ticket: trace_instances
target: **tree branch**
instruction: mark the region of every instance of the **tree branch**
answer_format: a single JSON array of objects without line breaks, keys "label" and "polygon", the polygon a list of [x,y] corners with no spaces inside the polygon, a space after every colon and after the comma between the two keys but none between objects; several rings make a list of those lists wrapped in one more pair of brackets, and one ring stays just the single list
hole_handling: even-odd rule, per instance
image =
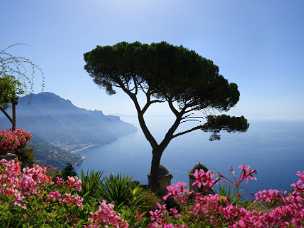
[{"label": "tree branch", "polygon": [[193,107],[193,108],[186,110],[185,109],[185,113],[189,113],[190,112],[198,110],[197,109],[197,107]]},{"label": "tree branch", "polygon": [[180,114],[176,108],[175,108],[171,99],[167,101],[169,102],[168,103],[171,110],[174,114],[177,118]]},{"label": "tree branch", "polygon": [[197,126],[192,128],[178,133],[174,135],[173,134],[173,138],[183,135],[189,133],[193,131],[199,130],[203,127],[200,125]]},{"label": "tree branch", "polygon": [[135,76],[132,76],[132,78],[134,83],[134,87],[131,89],[136,91],[133,93],[136,94],[138,93],[138,84],[136,79]]},{"label": "tree branch", "polygon": [[177,111],[173,105],[172,102],[168,101],[170,107],[170,104],[172,104],[172,107],[169,108],[173,111],[176,116],[175,122],[172,125],[167,132],[163,140],[161,141],[160,146],[164,148],[168,145],[173,138],[174,132],[176,131],[180,124],[182,119],[183,114],[183,110],[180,112]]},{"label": "tree branch", "polygon": [[163,140],[161,141],[160,146],[163,148],[165,148],[170,142],[173,138],[173,135],[176,130],[178,127],[180,123],[181,119],[180,117],[177,117],[175,121],[169,129],[166,134]]},{"label": "tree branch", "polygon": [[185,119],[204,119],[207,117],[203,116],[191,116],[192,114],[185,116],[181,119],[187,120]]},{"label": "tree branch", "polygon": [[142,109],[143,114],[144,114],[151,104],[158,103],[162,103],[165,101],[159,100],[154,100],[147,102]]},{"label": "tree branch", "polygon": [[5,115],[10,122],[12,124],[13,124],[13,120],[11,116],[6,112],[4,108],[0,107],[0,111]]},{"label": "tree branch", "polygon": [[181,123],[190,122],[201,122],[201,120],[195,119],[186,119],[182,121],[181,122]]},{"label": "tree branch", "polygon": [[130,97],[134,104],[136,109],[139,123],[144,135],[150,144],[152,148],[156,148],[158,145],[157,141],[156,140],[151,133],[146,124],[143,115],[144,114],[143,111],[142,111],[138,101],[136,95],[132,93],[125,87],[124,86],[122,82],[118,82],[124,92]]}]

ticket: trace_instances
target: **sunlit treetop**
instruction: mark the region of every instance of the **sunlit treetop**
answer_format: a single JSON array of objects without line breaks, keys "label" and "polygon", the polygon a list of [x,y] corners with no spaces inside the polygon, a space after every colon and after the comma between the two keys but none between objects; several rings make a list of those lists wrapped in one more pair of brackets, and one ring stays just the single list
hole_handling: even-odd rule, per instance
[{"label": "sunlit treetop", "polygon": [[[111,46],[98,46],[90,52],[83,55],[86,63],[85,68],[93,79],[96,84],[106,89],[109,94],[115,94],[117,88],[125,92],[134,103],[137,113],[139,124],[145,136],[152,148],[152,155],[151,170],[149,178],[149,184],[152,190],[156,192],[159,186],[158,174],[160,169],[160,162],[162,154],[172,139],[197,130],[212,132],[210,140],[216,140],[220,139],[219,132],[225,130],[229,132],[240,131],[246,131],[249,126],[248,122],[243,116],[239,117],[231,117],[227,115],[215,115],[214,111],[222,112],[227,111],[238,102],[240,95],[236,83],[229,83],[219,72],[219,68],[210,60],[204,58],[195,52],[180,46],[175,46],[164,42],[148,44],[143,44],[139,42],[130,43],[122,42]],[[171,111],[176,116],[175,120],[166,133],[163,139],[158,142],[150,131],[145,121],[144,114],[153,103],[166,103]],[[194,122],[195,125],[182,130],[178,131],[180,125],[186,122]],[[146,98],[145,104],[139,103],[138,94],[145,94]]]},{"label": "sunlit treetop", "polygon": [[115,87],[124,87],[130,91],[136,93],[140,90],[154,97],[162,100],[178,102],[180,108],[188,106],[198,110],[210,107],[220,110],[227,111],[237,103],[240,95],[236,84],[228,82],[219,72],[219,68],[212,61],[202,57],[194,51],[189,50],[181,46],[174,46],[165,42],[148,44],[143,44],[139,42],[131,43],[122,42],[112,46],[98,46],[93,50],[85,54],[85,59],[86,63],[85,68],[90,74],[98,85],[105,87],[107,91],[111,94],[115,93]]},{"label": "sunlit treetop", "polygon": [[[153,146],[158,144],[146,127],[142,117],[151,104],[167,102],[170,109],[176,116],[176,121],[165,136],[171,139],[198,129],[216,132],[220,130],[225,130],[229,132],[236,131],[246,131],[249,125],[244,117],[232,117],[225,115],[218,115],[211,114],[210,110],[227,111],[236,104],[239,100],[240,95],[237,84],[228,82],[219,72],[219,68],[212,61],[201,56],[197,53],[182,46],[175,46],[164,42],[148,44],[137,42],[131,43],[121,42],[111,46],[98,46],[90,52],[83,55],[86,63],[85,68],[93,79],[95,83],[104,88],[110,94],[115,94],[117,88],[122,89],[133,101],[139,115],[139,121],[146,137]],[[182,132],[174,133],[178,126],[183,123],[189,121],[198,121],[200,124],[192,128]],[[143,93],[147,96],[146,104],[141,107],[137,99],[137,95]],[[201,124],[203,118],[208,121],[204,124]]]}]

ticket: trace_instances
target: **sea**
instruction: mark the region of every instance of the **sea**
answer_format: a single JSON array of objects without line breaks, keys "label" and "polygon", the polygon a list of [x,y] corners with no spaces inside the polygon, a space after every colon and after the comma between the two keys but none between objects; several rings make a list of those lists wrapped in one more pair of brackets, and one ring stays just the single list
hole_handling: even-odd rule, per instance
[{"label": "sea", "polygon": [[[195,164],[199,162],[206,166],[215,173],[220,173],[232,180],[238,176],[239,165],[246,164],[257,170],[257,180],[242,183],[242,191],[247,195],[253,195],[254,192],[264,189],[277,189],[289,191],[292,183],[297,179],[295,171],[304,170],[304,122],[296,121],[251,120],[249,130],[244,133],[221,133],[221,139],[217,141],[209,141],[210,134],[202,131],[197,131],[177,138],[172,141],[166,149],[162,158],[161,164],[165,166],[173,176],[172,183],[179,181],[188,182],[189,178],[189,172]],[[105,176],[111,174],[118,174],[127,175],[140,182],[146,185],[151,161],[151,149],[142,132],[138,125],[136,118],[132,116],[128,116],[121,119],[138,127],[137,132],[120,138],[109,144],[89,149],[81,152],[81,155],[85,157],[81,165],[77,167],[77,171],[100,170]],[[155,116],[150,118],[147,122],[151,131],[157,140],[161,140],[171,123],[166,116]],[[235,177],[231,174],[231,168],[236,171]],[[191,126],[184,126],[185,129]]]}]

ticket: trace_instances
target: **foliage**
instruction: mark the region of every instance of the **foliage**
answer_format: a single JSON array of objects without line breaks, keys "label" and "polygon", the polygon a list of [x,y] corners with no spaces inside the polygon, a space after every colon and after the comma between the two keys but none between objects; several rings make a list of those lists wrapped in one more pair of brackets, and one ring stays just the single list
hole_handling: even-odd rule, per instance
[{"label": "foliage", "polygon": [[33,165],[35,158],[33,153],[33,149],[29,146],[26,145],[26,146],[18,150],[17,154],[17,158],[21,163],[22,167],[27,167]]},{"label": "foliage", "polygon": [[[225,196],[225,191],[221,188],[221,194],[214,194],[204,195],[199,192],[194,192],[188,191],[185,187],[186,183],[179,183],[167,187],[168,193],[164,197],[165,200],[172,199],[178,203],[179,208],[168,208],[166,204],[158,204],[156,208],[150,211],[150,223],[148,227],[154,228],[163,227],[229,227],[234,228],[245,227],[256,227],[260,228],[269,227],[302,227],[304,223],[304,171],[297,172],[298,180],[292,185],[293,191],[288,194],[274,189],[264,190],[256,193],[254,201],[247,201],[241,200],[239,189],[236,190],[236,195],[232,198],[230,196]],[[211,180],[209,174],[203,170],[199,170],[194,174],[195,180],[193,185],[200,188],[216,184],[221,178],[225,181],[229,181],[235,188],[240,188],[241,183],[256,179],[255,178],[256,171],[245,164],[239,167],[241,171],[239,177],[232,181],[220,174],[215,178],[215,174]]]},{"label": "foliage", "polygon": [[23,94],[24,91],[23,91],[21,83],[13,77],[11,76],[3,76],[5,77],[0,77],[0,106],[4,108],[7,104],[17,100],[17,97]]},{"label": "foliage", "polygon": [[224,130],[228,132],[234,132],[239,131],[237,132],[242,132],[246,131],[249,127],[249,123],[248,123],[247,119],[242,116],[240,117],[231,117],[227,115],[217,115],[219,116],[213,115],[207,115],[207,120],[205,124],[203,124],[201,129],[206,132],[213,132],[213,133],[210,137],[210,141],[215,140],[219,140],[221,136],[217,134],[222,130]]},{"label": "foliage", "polygon": [[93,212],[97,209],[94,204],[93,206],[83,203],[83,198],[78,194],[81,189],[81,181],[76,177],[68,177],[66,181],[59,177],[53,180],[47,173],[47,169],[38,165],[21,170],[19,162],[12,160],[13,161],[0,160],[0,198],[1,202],[0,223],[0,227],[27,227],[34,226],[38,227],[42,226],[53,227],[66,227],[70,225],[82,225],[90,223],[89,219],[90,215],[89,212]]},{"label": "foliage", "polygon": [[62,169],[62,173],[61,174],[64,179],[67,179],[68,176],[76,176],[77,174],[72,164],[71,163],[67,163],[63,170]]},{"label": "foliage", "polygon": [[[7,51],[18,44],[7,47],[6,49],[0,50],[0,110],[10,122],[12,126],[12,130],[16,130],[16,106],[18,103],[18,97],[28,90],[33,91],[33,87],[34,77],[38,71],[41,75],[42,73],[41,69],[36,65],[28,58],[16,56]],[[6,109],[10,104],[12,108],[12,114],[10,115]],[[44,85],[44,79],[43,77],[42,88]]]},{"label": "foliage", "polygon": [[[0,160],[0,227],[7,227],[123,227],[175,228],[198,227],[229,227],[233,228],[244,227],[255,227],[259,228],[270,227],[304,227],[304,171],[297,172],[298,180],[292,184],[292,192],[288,193],[273,189],[257,192],[253,201],[238,200],[233,202],[229,196],[217,194],[210,194],[206,195],[188,190],[185,183],[180,182],[167,187],[168,191],[163,200],[156,204],[152,209],[147,207],[139,209],[143,202],[137,192],[140,187],[133,183],[129,177],[113,176],[107,178],[107,187],[116,194],[109,194],[121,199],[122,193],[117,193],[121,190],[127,190],[122,185],[133,186],[134,203],[121,203],[119,208],[103,198],[96,199],[100,202],[92,201],[90,197],[83,197],[88,189],[94,198],[91,187],[85,189],[81,186],[98,186],[102,181],[100,172],[88,172],[89,176],[82,175],[82,179],[88,182],[83,184],[77,177],[69,177],[65,180],[58,176],[54,179],[49,176],[46,168],[36,165],[21,170],[20,163],[13,160],[9,161]],[[218,178],[224,181],[229,181],[221,175],[198,169],[194,174],[194,186],[200,188],[207,186],[213,186],[219,182]],[[239,188],[241,184],[254,179],[256,171],[243,164],[240,168],[240,174],[230,184]],[[176,207],[168,207],[167,200],[175,200]],[[118,186],[115,191],[114,185]],[[136,203],[138,199],[141,203]]]},{"label": "foliage", "polygon": [[31,139],[32,135],[28,132],[22,129],[15,129],[14,131],[10,130],[1,130],[0,133],[0,153],[12,152],[14,153],[19,149],[23,148],[28,142]]},{"label": "foliage", "polygon": [[121,42],[113,46],[98,46],[93,50],[85,54],[85,58],[86,64],[85,68],[93,78],[96,83],[105,87],[109,93],[115,92],[114,87],[122,87],[123,84],[127,85],[135,81],[140,84],[149,86],[150,93],[157,97],[167,99],[172,99],[182,103],[188,101],[192,102],[191,106],[199,109],[204,108],[209,105],[215,108],[226,110],[235,105],[239,98],[239,94],[236,84],[228,82],[223,76],[219,74],[219,68],[210,60],[203,58],[195,52],[187,49],[181,46],[174,46],[165,42],[148,44],[142,44],[138,42],[132,43]]},{"label": "foliage", "polygon": [[103,179],[101,186],[101,197],[109,202],[114,203],[117,208],[122,208],[120,207],[126,206],[136,208],[141,210],[145,210],[149,209],[153,207],[157,200],[153,193],[150,193],[149,190],[145,190],[136,183],[129,177],[125,177],[120,175],[111,175]]},{"label": "foliage", "polygon": [[115,175],[109,175],[111,176],[105,178],[102,183],[101,187],[102,197],[108,201],[109,202],[113,202],[118,208],[124,204],[128,204],[128,202],[130,199],[134,185],[131,178],[130,177],[126,177],[119,175],[113,176]]},{"label": "foliage", "polygon": [[[230,110],[239,100],[240,95],[237,84],[228,82],[220,73],[218,67],[212,61],[201,56],[194,51],[188,49],[181,46],[175,46],[165,42],[146,44],[138,42],[131,43],[121,42],[111,46],[98,46],[94,49],[84,54],[84,59],[86,63],[85,68],[95,83],[106,90],[110,95],[115,94],[117,89],[122,90],[133,102],[137,112],[139,124],[152,149],[152,156],[151,171],[149,180],[151,188],[155,193],[159,190],[158,175],[162,155],[165,149],[173,139],[188,133],[199,130],[208,131],[213,132],[209,140],[216,140],[220,139],[218,133],[222,130],[230,132],[240,131],[243,132],[247,130],[249,126],[247,120],[243,117],[232,117],[225,115],[214,115],[214,111],[223,112]],[[176,118],[162,140],[158,142],[152,134],[147,125],[145,120],[144,115],[151,105],[157,103],[166,103],[169,109]],[[180,126],[186,122],[196,123],[193,127],[177,132]],[[140,102],[142,95],[146,97],[146,103]],[[201,122],[207,119],[205,124]]]},{"label": "foliage", "polygon": [[86,198],[92,197],[96,199],[100,199],[101,197],[101,192],[102,176],[102,172],[98,171],[87,171],[86,173],[82,170],[80,174],[80,178],[82,183],[82,192],[81,192],[83,197]]}]

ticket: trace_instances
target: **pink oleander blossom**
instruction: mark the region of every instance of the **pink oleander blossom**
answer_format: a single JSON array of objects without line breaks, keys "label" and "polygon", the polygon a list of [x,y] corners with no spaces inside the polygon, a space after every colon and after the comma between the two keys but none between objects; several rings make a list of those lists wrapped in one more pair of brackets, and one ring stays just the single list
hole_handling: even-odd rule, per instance
[{"label": "pink oleander blossom", "polygon": [[166,228],[188,228],[188,226],[184,224],[165,224],[161,227]]},{"label": "pink oleander blossom", "polygon": [[167,224],[159,224],[155,222],[148,224],[148,227],[146,228],[188,228],[188,225],[184,224],[171,224],[173,223]]},{"label": "pink oleander blossom", "polygon": [[55,179],[55,184],[60,186],[64,185],[64,179],[62,177],[58,176],[56,176]]},{"label": "pink oleander blossom", "polygon": [[29,195],[36,194],[37,192],[37,182],[33,179],[32,175],[24,174],[20,179],[20,188],[21,190],[24,195]]},{"label": "pink oleander blossom", "polygon": [[25,198],[19,191],[15,191],[17,192],[13,195],[15,196],[14,205],[18,206],[24,209],[26,209],[26,205],[23,201],[24,197]]},{"label": "pink oleander blossom", "polygon": [[[304,171],[298,171],[296,174],[298,178],[292,185],[291,192],[287,193],[272,189],[259,191],[255,195],[255,200],[250,202],[234,201],[227,197],[216,194],[205,195],[199,191],[189,193],[184,183],[179,182],[167,188],[167,194],[164,198],[165,200],[171,197],[177,202],[176,208],[172,208],[162,203],[157,204],[155,208],[148,213],[136,209],[130,213],[137,213],[136,222],[150,228],[184,228],[188,227],[186,224],[177,224],[189,222],[189,227],[198,227],[200,226],[238,228],[242,227],[246,228],[253,227],[257,228],[272,227],[293,227],[297,228],[304,227]],[[99,208],[94,212],[89,213],[88,209],[92,206],[90,201],[85,202],[83,198],[75,193],[74,189],[78,190],[81,183],[77,177],[71,177],[65,182],[60,177],[55,178],[53,183],[47,172],[46,168],[36,165],[21,170],[19,162],[14,160],[9,161],[2,159],[0,163],[0,201],[9,206],[16,215],[17,219],[22,213],[33,213],[33,207],[38,204],[39,209],[47,207],[47,212],[56,213],[68,213],[63,216],[71,221],[66,222],[72,226],[76,224],[81,223],[87,218],[87,224],[83,227],[92,228],[103,227],[128,228],[128,223],[114,209],[114,205],[105,201],[100,202]],[[256,171],[247,166],[243,166],[241,176],[235,181],[251,179]],[[202,183],[207,182],[204,175],[198,174],[198,181],[204,186]],[[229,183],[235,183],[231,180]],[[150,222],[146,220],[150,218]]]},{"label": "pink oleander blossom", "polygon": [[52,191],[51,193],[50,191],[47,197],[49,201],[54,201],[52,202],[59,201],[61,200],[61,193],[57,191]]},{"label": "pink oleander blossom", "polygon": [[47,169],[48,168],[37,165],[33,165],[32,167],[28,167],[22,170],[24,175],[28,175],[32,177],[37,183],[38,184],[44,185],[45,184],[50,184],[51,182],[51,177],[47,175]]},{"label": "pink oleander blossom", "polygon": [[71,193],[65,193],[63,196],[61,201],[65,204],[69,206],[76,206],[80,208],[83,208],[83,198],[80,196],[76,194],[74,195],[69,194]]},{"label": "pink oleander blossom", "polygon": [[8,152],[12,152],[24,146],[31,138],[32,137],[30,133],[22,129],[17,129],[13,131],[11,130],[1,130],[0,133],[0,153],[1,151]]},{"label": "pink oleander blossom", "polygon": [[81,191],[82,184],[80,179],[79,178],[75,176],[76,177],[72,176],[73,177],[69,176],[68,177],[66,183],[69,188],[71,189],[75,189],[77,191]]},{"label": "pink oleander blossom", "polygon": [[128,228],[128,223],[122,219],[118,213],[114,210],[114,205],[106,202],[106,201],[103,200],[100,204],[98,210],[90,215],[89,222],[92,223],[87,226],[88,227],[94,227],[95,225],[108,227],[109,226],[117,227],[122,228]]}]

